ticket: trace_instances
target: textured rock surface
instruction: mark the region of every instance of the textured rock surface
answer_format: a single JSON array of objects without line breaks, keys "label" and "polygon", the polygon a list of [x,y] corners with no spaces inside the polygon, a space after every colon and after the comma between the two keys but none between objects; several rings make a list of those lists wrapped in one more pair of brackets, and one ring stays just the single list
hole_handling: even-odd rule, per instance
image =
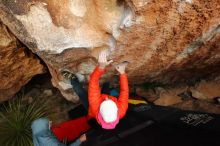
[{"label": "textured rock surface", "polygon": [[[146,87],[144,90],[143,86],[137,86],[136,89],[137,94],[145,98],[146,100],[151,102],[157,105],[167,106],[171,106],[185,110],[188,110],[206,112],[220,114],[220,106],[219,102],[218,105],[213,98],[216,97],[220,97],[220,92],[219,80],[213,81],[204,81],[204,80],[200,82],[195,86],[191,86],[191,87],[187,86],[175,87],[158,87],[146,90]],[[185,94],[187,93],[193,93],[191,94]]]},{"label": "textured rock surface", "polygon": [[4,26],[0,21],[0,80],[1,78],[0,85],[0,102],[7,100],[13,96],[14,94],[20,90],[21,86],[25,85],[34,75],[39,74],[43,72],[43,65],[41,65],[39,60],[28,50],[21,46],[15,37],[7,30],[6,26]]},{"label": "textured rock surface", "polygon": [[182,100],[180,96],[177,95],[180,93],[181,93],[187,89],[184,88],[175,88],[171,89],[160,91],[159,92],[157,95],[159,95],[159,98],[153,102],[157,105],[168,106],[180,103],[182,102]]},{"label": "textured rock surface", "polygon": [[216,97],[220,97],[220,82],[218,81],[214,81],[210,82],[209,80],[209,82],[205,81],[201,81],[196,87],[190,89],[192,92],[192,96],[198,99],[207,100],[211,100]]},{"label": "textured rock surface", "polygon": [[186,110],[197,111],[211,113],[220,114],[220,105],[215,104],[204,101],[198,100],[187,100],[189,101],[185,101],[178,104],[174,105],[174,107],[179,108],[183,110]]},{"label": "textured rock surface", "polygon": [[[69,100],[75,100],[71,92],[66,91],[60,75],[60,70],[64,68],[70,69],[74,72],[79,72],[87,78],[94,68],[96,64],[97,53],[101,50],[107,48],[111,51],[111,58],[115,60],[115,64],[125,60],[129,61],[128,73],[130,83],[139,83],[147,81],[152,82],[174,83],[177,82],[188,82],[209,76],[213,77],[219,74],[220,60],[220,0],[214,0],[210,1],[204,0],[126,0],[126,2],[122,0],[105,0],[66,0],[62,2],[55,0],[16,0],[0,0],[0,18],[22,42],[43,59],[48,66],[52,75],[52,81],[54,86],[60,89],[65,97]],[[115,72],[110,66],[109,73],[105,76],[108,80]]]}]

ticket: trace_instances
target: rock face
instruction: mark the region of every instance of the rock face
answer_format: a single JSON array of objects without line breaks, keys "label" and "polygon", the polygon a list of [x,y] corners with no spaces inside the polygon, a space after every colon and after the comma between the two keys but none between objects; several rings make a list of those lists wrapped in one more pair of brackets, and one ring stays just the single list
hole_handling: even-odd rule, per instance
[{"label": "rock face", "polygon": [[28,82],[34,75],[39,74],[43,72],[43,65],[41,65],[39,59],[38,59],[28,50],[20,45],[19,44],[18,40],[8,31],[5,25],[3,25],[0,21],[0,80],[1,78],[0,87],[0,103],[3,101],[7,100],[12,97],[15,93],[19,91],[21,87],[22,86]]},{"label": "rock face", "polygon": [[220,81],[210,81],[208,82],[203,80],[203,81],[200,82],[196,87],[192,87],[190,90],[192,91],[192,96],[198,99],[205,100],[212,100],[217,97],[220,97]]},{"label": "rock face", "polygon": [[[84,75],[86,80],[96,65],[97,61],[97,56],[100,51],[107,48],[111,53],[110,58],[114,59],[115,64],[124,61],[129,61],[128,72],[130,83],[155,82],[169,83],[182,82],[188,82],[209,76],[212,77],[219,75],[220,69],[220,0],[214,0],[210,1],[204,0],[105,0],[66,0],[61,2],[57,0],[0,0],[0,18],[20,40],[45,61],[52,75],[52,81],[54,86],[60,89],[64,96],[69,100],[75,100],[72,92],[68,90],[60,74],[60,70],[66,68]],[[115,74],[113,67],[109,67],[105,79],[108,80],[111,76]]]},{"label": "rock face", "polygon": [[170,106],[178,108],[185,110],[189,110],[196,111],[212,113],[219,114],[220,112],[220,102],[215,100],[215,97],[219,99],[220,95],[220,89],[219,80],[206,81],[204,80],[196,84],[196,86],[181,86],[177,87],[173,86],[171,87],[167,86],[161,87],[157,87],[150,89],[146,89],[146,87],[142,86],[137,86],[136,89],[136,94],[142,97],[149,102],[156,105],[166,106]]}]

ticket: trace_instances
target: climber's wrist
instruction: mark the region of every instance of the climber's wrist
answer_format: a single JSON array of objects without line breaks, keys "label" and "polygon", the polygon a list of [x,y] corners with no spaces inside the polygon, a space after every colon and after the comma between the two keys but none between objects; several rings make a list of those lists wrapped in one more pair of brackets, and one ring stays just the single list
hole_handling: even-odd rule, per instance
[{"label": "climber's wrist", "polygon": [[125,74],[125,71],[120,71],[120,73],[119,71],[120,75]]},{"label": "climber's wrist", "polygon": [[99,68],[104,70],[106,66],[105,64],[99,63]]}]

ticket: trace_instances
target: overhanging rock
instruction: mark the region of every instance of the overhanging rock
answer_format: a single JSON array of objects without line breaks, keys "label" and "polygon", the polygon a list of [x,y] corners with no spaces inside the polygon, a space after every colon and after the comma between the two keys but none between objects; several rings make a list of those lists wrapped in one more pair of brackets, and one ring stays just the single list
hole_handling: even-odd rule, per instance
[{"label": "overhanging rock", "polygon": [[[52,81],[54,86],[60,89],[64,96],[69,100],[75,101],[72,91],[68,90],[60,74],[60,70],[66,68],[83,75],[88,80],[90,74],[96,65],[98,53],[104,49],[108,49],[112,52],[110,57],[115,60],[115,64],[124,61],[129,61],[128,72],[130,83],[139,83],[147,81],[152,82],[161,82],[165,83],[184,82],[191,80],[205,77],[208,75],[215,76],[219,74],[220,60],[220,0],[214,0],[210,1],[202,0],[164,0],[160,1],[150,0],[85,0],[67,0],[62,2],[55,0],[21,0],[17,1],[11,0],[0,0],[0,18],[22,42],[28,46],[31,50],[42,58],[48,66],[52,77]],[[104,80],[108,80],[115,72],[113,67],[109,67]]]}]

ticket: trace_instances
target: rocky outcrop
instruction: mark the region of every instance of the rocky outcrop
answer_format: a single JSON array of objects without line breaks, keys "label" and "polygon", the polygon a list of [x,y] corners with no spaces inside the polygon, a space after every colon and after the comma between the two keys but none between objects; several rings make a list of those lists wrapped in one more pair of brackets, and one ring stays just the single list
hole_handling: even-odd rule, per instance
[{"label": "rocky outcrop", "polygon": [[196,111],[212,113],[219,114],[220,112],[220,90],[219,79],[217,80],[208,81],[202,80],[204,81],[199,82],[194,86],[181,86],[177,87],[173,86],[159,86],[152,88],[146,88],[146,84],[145,86],[137,86],[136,89],[136,93],[144,99],[146,100],[150,103],[157,105],[166,106],[170,106],[178,108],[185,110],[189,110]]},{"label": "rocky outcrop", "polygon": [[39,59],[38,59],[33,55],[31,51],[27,50],[28,49],[23,47],[18,41],[7,29],[5,25],[3,25],[0,21],[0,80],[1,78],[0,87],[0,103],[3,101],[7,100],[12,97],[15,93],[19,91],[21,87],[27,83],[34,75],[39,74],[43,72],[43,65],[41,65]]},{"label": "rocky outcrop", "polygon": [[[69,89],[68,84],[65,84],[60,74],[60,70],[66,68],[82,74],[86,80],[96,65],[97,59],[97,54],[103,49],[108,49],[111,53],[110,58],[115,60],[114,64],[124,61],[129,61],[128,72],[130,84],[138,84],[144,82],[160,82],[164,83],[189,82],[209,76],[213,77],[219,74],[220,60],[220,0],[214,0],[210,1],[204,0],[111,0],[106,1],[100,0],[66,0],[61,2],[56,0],[0,0],[0,18],[21,41],[28,46],[31,50],[42,58],[48,66],[52,77],[52,81],[54,86],[60,89],[64,96],[69,100],[76,100]],[[107,81],[115,72],[112,66],[107,69],[110,72],[104,77]]]},{"label": "rocky outcrop", "polygon": [[218,81],[203,81],[205,80],[201,81],[196,87],[191,87],[192,95],[194,97],[201,100],[212,100],[217,97],[220,97],[220,82]]},{"label": "rocky outcrop", "polygon": [[211,113],[220,114],[220,105],[215,104],[204,101],[198,100],[189,100],[182,102],[173,106],[174,107],[179,108],[183,110],[199,111],[202,112]]}]

